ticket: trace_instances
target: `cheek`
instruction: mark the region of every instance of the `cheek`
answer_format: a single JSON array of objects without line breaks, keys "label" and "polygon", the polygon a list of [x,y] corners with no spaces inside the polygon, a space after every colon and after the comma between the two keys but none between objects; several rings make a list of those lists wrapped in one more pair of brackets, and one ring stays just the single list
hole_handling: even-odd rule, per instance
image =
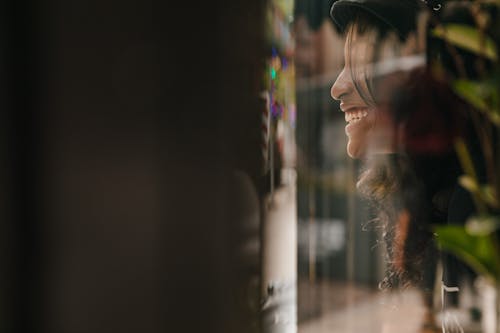
[{"label": "cheek", "polygon": [[388,107],[380,106],[377,110],[372,121],[372,127],[374,132],[381,133],[391,134],[394,130],[394,121]]},{"label": "cheek", "polygon": [[360,158],[370,151],[381,145],[382,140],[380,136],[385,130],[382,125],[383,121],[379,119],[380,115],[378,111],[370,110],[368,116],[354,129],[349,133],[348,137],[347,152],[350,157],[355,158]]},{"label": "cheek", "polygon": [[349,156],[353,158],[359,158],[366,154],[369,145],[371,144],[370,141],[373,136],[372,131],[375,125],[375,119],[374,115],[370,116],[370,115],[365,118],[363,122],[358,125],[354,130],[350,132],[348,136],[348,140],[347,151]]},{"label": "cheek", "polygon": [[350,139],[354,140],[359,141],[365,140],[369,138],[371,132],[378,127],[378,125],[380,122],[379,117],[374,110],[370,110],[367,117],[366,117],[353,128],[348,135]]}]

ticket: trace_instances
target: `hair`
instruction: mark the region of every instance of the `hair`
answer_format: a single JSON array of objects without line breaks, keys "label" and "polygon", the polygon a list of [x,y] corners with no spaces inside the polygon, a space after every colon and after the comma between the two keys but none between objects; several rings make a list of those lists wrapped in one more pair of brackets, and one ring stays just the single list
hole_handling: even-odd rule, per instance
[{"label": "hair", "polygon": [[433,240],[432,225],[446,222],[448,203],[454,187],[456,178],[459,174],[458,163],[453,154],[448,154],[429,156],[423,155],[411,155],[406,153],[375,154],[365,160],[357,184],[358,193],[367,200],[377,223],[381,227],[383,240],[387,249],[386,254],[387,268],[385,277],[380,286],[385,289],[400,287],[416,286],[425,290],[431,290],[434,282],[433,276],[436,262],[437,251]]},{"label": "hair", "polygon": [[390,289],[394,287],[406,287],[411,286],[426,287],[426,266],[431,258],[435,257],[435,249],[432,243],[432,234],[428,228],[430,219],[429,203],[424,194],[426,190],[414,171],[411,160],[407,156],[399,154],[373,155],[368,162],[357,184],[359,193],[369,201],[377,222],[382,228],[382,237],[386,246],[386,258],[388,265],[385,278],[380,284],[381,289]]}]

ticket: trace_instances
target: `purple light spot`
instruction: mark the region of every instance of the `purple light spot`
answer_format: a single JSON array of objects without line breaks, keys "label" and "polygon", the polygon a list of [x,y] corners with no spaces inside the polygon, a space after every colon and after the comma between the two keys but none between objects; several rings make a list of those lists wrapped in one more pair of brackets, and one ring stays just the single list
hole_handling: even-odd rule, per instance
[{"label": "purple light spot", "polygon": [[283,69],[286,69],[288,66],[288,62],[286,58],[284,56],[282,59],[282,65]]}]

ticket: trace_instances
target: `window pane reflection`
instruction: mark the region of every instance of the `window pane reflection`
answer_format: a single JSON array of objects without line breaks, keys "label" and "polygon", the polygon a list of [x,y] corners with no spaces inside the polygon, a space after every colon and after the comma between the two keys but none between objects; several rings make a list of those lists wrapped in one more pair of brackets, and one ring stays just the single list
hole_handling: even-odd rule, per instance
[{"label": "window pane reflection", "polygon": [[[495,162],[498,128],[486,109],[496,107],[478,99],[486,96],[473,88],[489,86],[493,92],[492,57],[479,47],[464,46],[460,32],[476,27],[478,16],[492,18],[498,11],[486,6],[480,9],[466,2],[435,3],[416,1],[345,0],[319,1],[296,1],[294,25],[296,41],[297,95],[298,197],[298,310],[299,332],[472,332],[484,330],[496,322],[483,317],[496,305],[486,305],[481,299],[494,297],[494,292],[485,287],[484,276],[494,280],[495,273],[469,259],[476,255],[473,251],[460,256],[474,244],[487,248],[484,255],[495,262],[495,231],[489,228],[482,237],[471,231],[475,226],[486,226],[487,222],[473,219],[477,215],[497,216],[496,199],[488,202],[474,194],[474,186],[493,189],[498,166]],[[484,32],[469,36],[474,46],[494,35],[495,26],[484,22]],[[446,42],[444,28],[460,24],[460,28]],[[438,240],[447,251],[439,251]]]}]

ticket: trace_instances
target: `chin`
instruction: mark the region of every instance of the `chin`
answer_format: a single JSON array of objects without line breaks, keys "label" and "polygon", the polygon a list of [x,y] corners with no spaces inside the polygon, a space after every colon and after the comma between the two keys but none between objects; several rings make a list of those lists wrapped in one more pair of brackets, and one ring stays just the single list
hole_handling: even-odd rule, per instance
[{"label": "chin", "polygon": [[348,156],[354,159],[359,159],[363,157],[364,153],[363,149],[361,149],[361,146],[353,143],[351,142],[349,142],[347,146],[347,152]]}]

